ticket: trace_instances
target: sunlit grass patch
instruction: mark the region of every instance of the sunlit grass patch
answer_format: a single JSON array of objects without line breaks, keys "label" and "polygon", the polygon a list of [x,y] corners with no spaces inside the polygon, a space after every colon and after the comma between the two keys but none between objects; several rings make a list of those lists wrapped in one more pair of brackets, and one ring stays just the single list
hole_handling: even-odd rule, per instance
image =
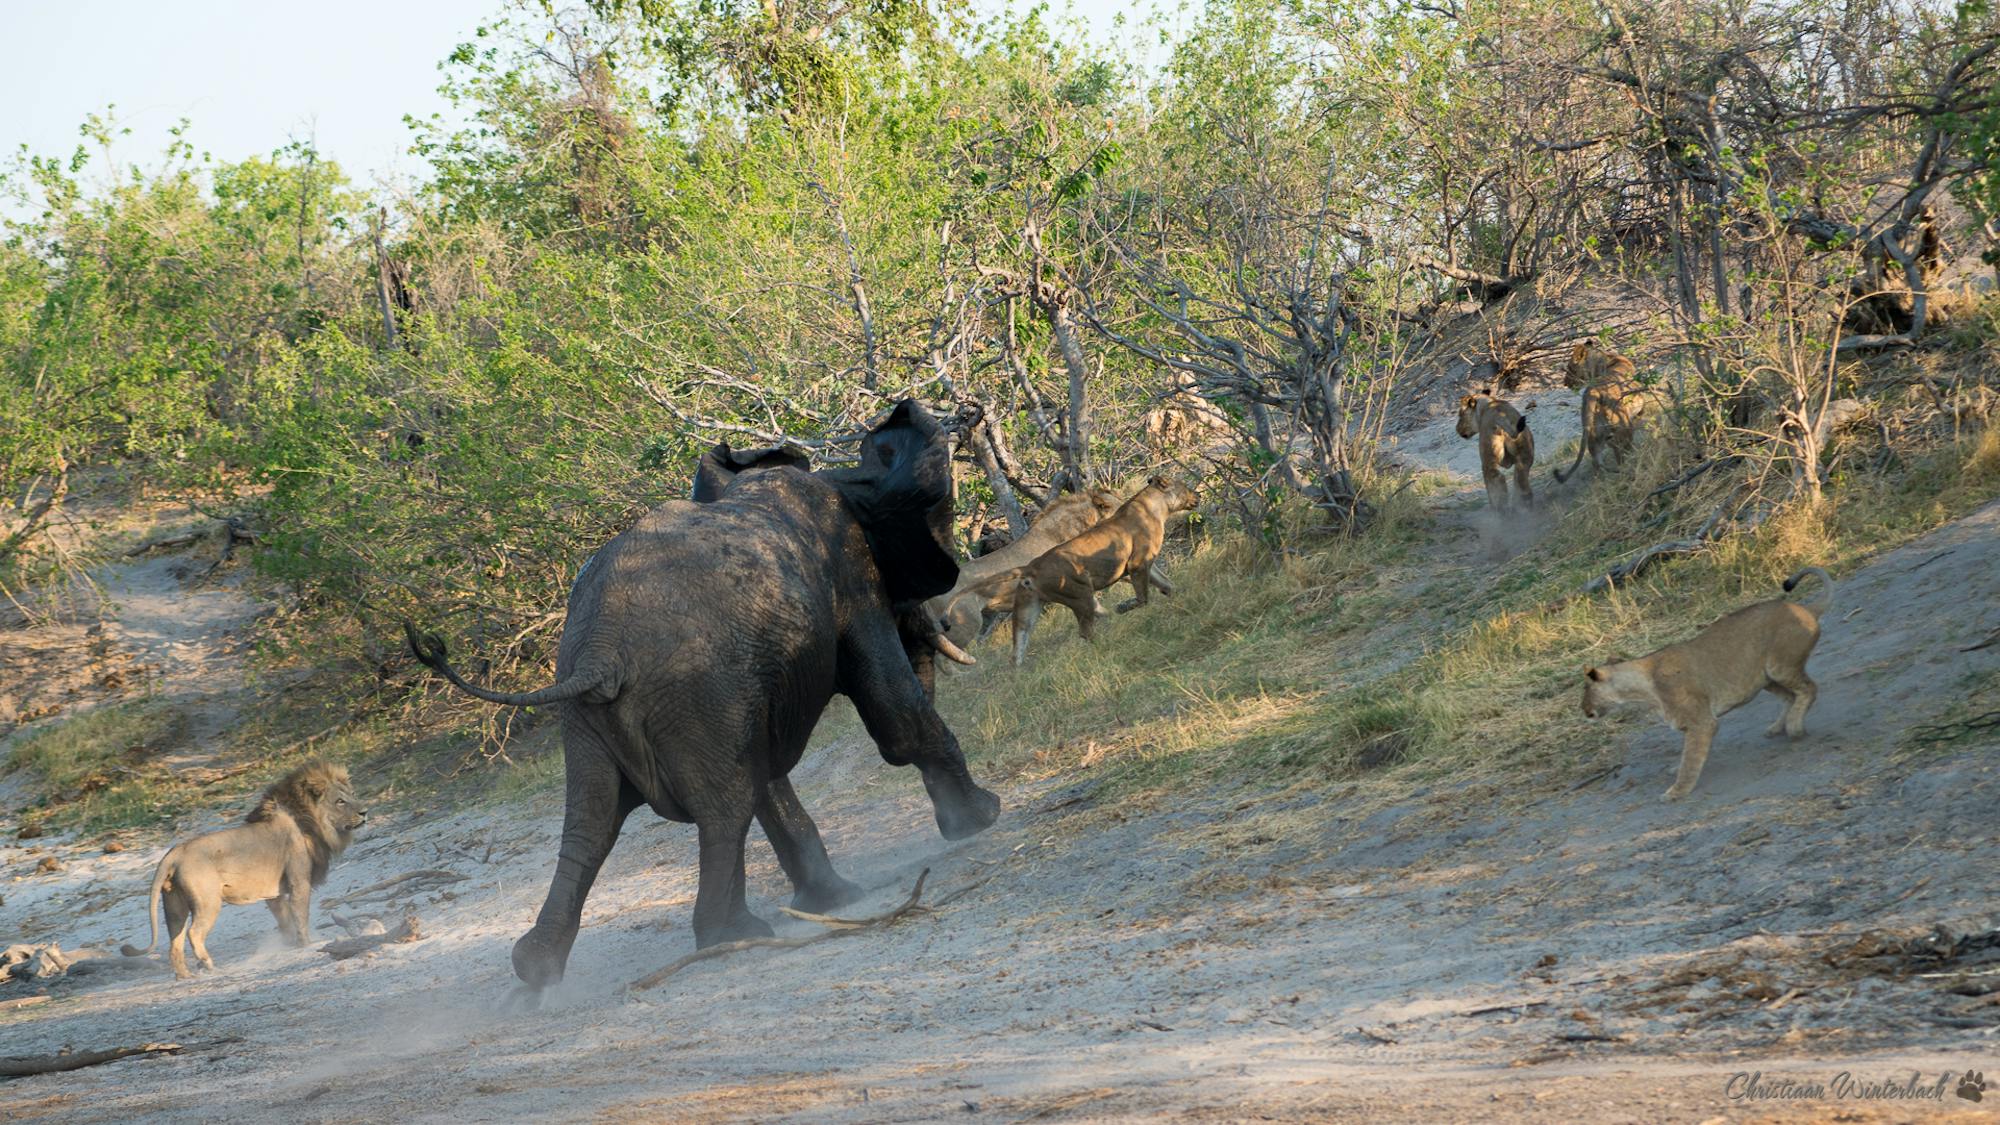
[{"label": "sunlit grass patch", "polygon": [[187,718],[182,712],[158,700],[146,699],[103,705],[18,739],[3,768],[8,772],[27,770],[34,778],[41,802],[25,816],[53,827],[97,831],[157,822],[170,816],[183,805],[188,792],[155,758],[163,751],[186,740]]},{"label": "sunlit grass patch", "polygon": [[1584,597],[1586,582],[1647,542],[1683,533],[1676,521],[1699,521],[1737,482],[1704,482],[1653,527],[1635,528],[1635,513],[1660,511],[1649,495],[1682,469],[1664,447],[1574,493],[1542,540],[1504,563],[1469,568],[1436,564],[1448,536],[1475,533],[1459,522],[1431,519],[1419,504],[1370,534],[1273,560],[1245,541],[1209,541],[1169,566],[1182,595],[1104,622],[1095,645],[1081,643],[1066,611],[1045,615],[1024,669],[1009,668],[1006,629],[979,652],[981,668],[942,680],[939,704],[980,770],[1003,778],[1095,778],[1111,791],[1173,795],[1242,784],[1278,796],[1286,832],[1306,831],[1328,818],[1309,795],[1336,792],[1351,809],[1403,798],[1438,779],[1526,802],[1600,765],[1633,719],[1586,721],[1577,705],[1584,669],[1685,639],[1733,608],[1781,595],[1781,580],[1806,564],[1843,570],[1963,514],[1992,496],[1989,438],[1973,435],[1909,458],[1898,472],[1845,482],[1818,505],[1794,505],[1695,554],[1662,563],[1620,588]]}]

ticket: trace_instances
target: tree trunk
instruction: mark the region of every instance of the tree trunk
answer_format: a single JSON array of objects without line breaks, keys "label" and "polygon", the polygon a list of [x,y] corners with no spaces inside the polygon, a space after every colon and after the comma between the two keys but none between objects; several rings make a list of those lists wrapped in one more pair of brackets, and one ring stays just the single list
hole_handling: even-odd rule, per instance
[{"label": "tree trunk", "polygon": [[394,351],[398,346],[398,336],[390,290],[389,267],[384,248],[384,228],[386,224],[386,208],[378,208],[378,213],[371,225],[376,260],[378,299],[384,327],[387,349]]},{"label": "tree trunk", "polygon": [[1010,537],[1017,540],[1028,531],[1028,522],[1003,469],[995,447],[992,418],[989,413],[970,437],[973,451],[995,497],[995,501],[1008,525]]},{"label": "tree trunk", "polygon": [[1065,468],[1076,491],[1086,490],[1093,480],[1089,465],[1087,404],[1085,397],[1087,360],[1067,310],[1060,302],[1049,302],[1045,307],[1058,348],[1068,374],[1068,405],[1063,428],[1063,454]]}]

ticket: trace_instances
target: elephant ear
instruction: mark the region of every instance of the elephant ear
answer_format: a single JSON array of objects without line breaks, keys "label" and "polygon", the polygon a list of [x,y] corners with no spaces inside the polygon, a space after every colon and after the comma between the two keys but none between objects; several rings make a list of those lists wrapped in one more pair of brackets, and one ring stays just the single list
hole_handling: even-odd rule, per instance
[{"label": "elephant ear", "polygon": [[697,464],[690,498],[697,503],[709,503],[718,499],[738,474],[749,469],[787,466],[810,471],[809,456],[797,446],[785,445],[737,451],[724,441],[702,455]]},{"label": "elephant ear", "polygon": [[953,508],[952,476],[943,428],[917,402],[905,399],[863,439],[859,465],[815,474],[837,490],[864,531],[891,603],[924,600],[949,591],[957,581],[958,565],[951,543]]}]

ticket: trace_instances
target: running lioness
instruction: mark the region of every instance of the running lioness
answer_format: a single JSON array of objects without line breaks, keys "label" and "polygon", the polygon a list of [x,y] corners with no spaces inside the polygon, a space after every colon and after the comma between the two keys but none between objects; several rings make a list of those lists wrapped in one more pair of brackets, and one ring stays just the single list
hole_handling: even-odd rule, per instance
[{"label": "running lioness", "polygon": [[1819,621],[1833,603],[1833,581],[1824,569],[1808,566],[1782,583],[1788,593],[1808,574],[1820,580],[1821,590],[1816,600],[1800,604],[1777,599],[1746,606],[1718,620],[1695,637],[1629,661],[1587,668],[1583,705],[1585,717],[1595,718],[1611,703],[1649,703],[1657,707],[1664,721],[1684,735],[1682,755],[1675,783],[1663,794],[1666,800],[1677,800],[1691,792],[1704,766],[1720,717],[1768,690],[1786,703],[1785,710],[1766,732],[1767,738],[1783,734],[1795,739],[1804,734],[1804,720],[1817,695],[1817,686],[1806,672],[1806,663],[1820,635]]},{"label": "running lioness", "polygon": [[1076,616],[1084,640],[1092,640],[1096,619],[1104,614],[1097,593],[1124,579],[1134,586],[1136,607],[1147,605],[1153,584],[1170,596],[1173,588],[1152,567],[1163,546],[1167,518],[1196,506],[1196,496],[1187,486],[1156,475],[1111,517],[1043,554],[1016,572],[1011,622],[1016,666],[1023,661],[1029,637],[1046,601],[1068,606]]}]

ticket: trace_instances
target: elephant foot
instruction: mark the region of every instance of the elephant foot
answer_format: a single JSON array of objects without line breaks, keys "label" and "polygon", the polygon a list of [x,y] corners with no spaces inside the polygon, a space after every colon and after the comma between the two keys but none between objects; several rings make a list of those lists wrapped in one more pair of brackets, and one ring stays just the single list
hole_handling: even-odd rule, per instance
[{"label": "elephant foot", "polygon": [[963,800],[940,801],[935,803],[936,820],[941,833],[947,840],[960,840],[977,834],[994,824],[1000,810],[999,798],[988,791],[975,785]]},{"label": "elephant foot", "polygon": [[516,975],[529,989],[540,990],[561,982],[574,933],[563,935],[537,925],[515,943],[512,953],[512,962]]},{"label": "elephant foot", "polygon": [[769,924],[755,915],[745,911],[722,926],[712,929],[696,927],[696,945],[699,950],[714,945],[743,940],[775,937],[775,932]]},{"label": "elephant foot", "polygon": [[808,913],[822,913],[858,900],[867,892],[860,886],[840,876],[830,873],[826,876],[810,885],[798,887],[790,905],[792,909]]}]

